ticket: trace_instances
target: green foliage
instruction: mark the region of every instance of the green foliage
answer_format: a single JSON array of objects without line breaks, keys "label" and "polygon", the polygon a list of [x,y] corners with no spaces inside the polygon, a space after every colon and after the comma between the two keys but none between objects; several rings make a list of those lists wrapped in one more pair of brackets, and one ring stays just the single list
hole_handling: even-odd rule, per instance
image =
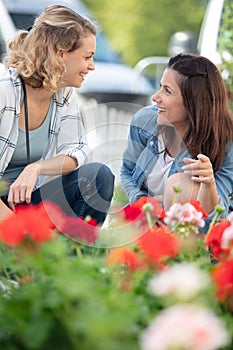
[{"label": "green foliage", "polygon": [[180,1],[174,0],[164,0],[160,1],[148,0],[144,0],[140,2],[136,0],[118,0],[113,2],[108,0],[85,0],[85,1],[112,44],[120,53],[124,61],[130,65],[134,65],[142,58],[148,56],[167,56],[168,42],[171,35],[177,31],[192,31],[198,36],[207,0],[184,0]]},{"label": "green foliage", "polygon": [[[31,254],[23,254],[15,260],[14,251],[10,250],[6,251],[5,247],[1,246],[1,255],[0,260],[1,266],[16,266],[14,273],[20,281],[19,271],[25,272],[24,280],[29,272],[33,279],[23,283],[16,287],[6,279],[1,279],[9,289],[0,299],[0,347],[6,349],[78,349],[87,350],[91,349],[102,350],[137,349],[137,340],[138,332],[142,326],[144,317],[147,318],[142,299],[132,298],[132,294],[120,291],[117,284],[118,280],[105,267],[104,260],[99,258],[88,255],[80,259],[75,256],[67,256],[67,246],[64,237],[57,237],[57,239],[46,243],[38,251]],[[26,266],[30,266],[27,272]]]},{"label": "green foliage", "polygon": [[[139,336],[155,316],[168,306],[171,300],[166,298],[157,298],[148,291],[148,280],[155,275],[156,271],[152,269],[138,270],[131,274],[127,275],[127,270],[122,270],[122,266],[107,266],[103,252],[97,256],[89,252],[80,258],[70,252],[70,244],[75,245],[63,236],[56,236],[55,240],[50,240],[31,251],[23,248],[9,249],[1,243],[0,248],[0,265],[5,273],[7,267],[11,266],[11,277],[15,277],[19,282],[18,286],[2,275],[1,281],[7,289],[0,291],[0,347],[5,350],[45,350],[49,349],[64,350],[88,350],[92,349],[99,350],[139,350]],[[171,263],[193,260],[198,267],[209,270],[210,264],[208,252],[203,247],[195,253],[194,251],[179,256],[177,260]],[[213,296],[213,289],[211,285],[204,295],[200,294],[198,302],[204,304],[216,312],[220,313],[219,306]],[[230,330],[232,326],[232,319],[226,311],[224,315]],[[121,288],[129,283],[131,288]]]},{"label": "green foliage", "polygon": [[221,69],[223,72],[223,77],[225,78],[226,84],[230,92],[232,101],[233,97],[233,57],[232,52],[233,54],[233,19],[232,15],[233,11],[233,4],[231,0],[226,0],[224,6],[224,11],[222,20],[220,28],[219,40],[218,42],[219,46],[219,50],[222,61]]},{"label": "green foliage", "polygon": [[[98,240],[91,246],[85,246],[75,242],[56,230],[45,240],[41,240],[43,233],[35,235],[33,226],[28,230],[27,225],[22,228],[22,240],[18,240],[20,233],[16,227],[19,220],[17,213],[1,223],[0,238],[0,348],[6,350],[68,350],[91,350],[142,350],[139,340],[141,335],[156,316],[160,316],[170,306],[178,304],[184,307],[188,305],[209,310],[213,318],[223,323],[225,331],[229,336],[229,346],[223,350],[232,350],[233,329],[232,306],[227,300],[219,302],[216,296],[216,287],[210,277],[213,267],[209,252],[204,243],[202,236],[191,231],[189,237],[180,236],[176,231],[168,233],[166,228],[154,226],[147,235],[148,226],[151,221],[145,222],[149,212],[153,214],[159,203],[150,198],[150,207],[139,199],[140,207],[140,219],[135,220],[135,207],[131,206],[130,218],[124,221],[122,215],[116,214],[115,219],[105,230],[111,237],[112,227],[115,227],[115,239],[122,232],[126,237],[130,228],[141,237],[144,231],[144,239],[129,240],[115,249],[102,247],[98,249]],[[178,269],[175,276],[166,278],[166,283],[173,281],[166,293],[157,294],[148,287],[150,281],[175,266],[179,268],[188,264],[205,273],[204,279],[188,273],[189,282]],[[36,217],[42,231],[43,219],[50,225],[44,216],[38,217],[38,210],[32,222]],[[11,249],[7,244],[9,235],[13,239]],[[24,207],[25,219],[29,220],[27,211],[30,207]],[[209,329],[209,323],[205,323],[204,328]],[[81,232],[84,226],[76,226]],[[228,256],[232,257],[232,246]],[[224,283],[228,289],[227,278]],[[119,202],[124,200],[119,196]],[[232,278],[229,286],[232,288]],[[142,215],[146,210],[146,216]],[[195,221],[192,217],[193,226]],[[177,281],[181,276],[181,281]]]}]

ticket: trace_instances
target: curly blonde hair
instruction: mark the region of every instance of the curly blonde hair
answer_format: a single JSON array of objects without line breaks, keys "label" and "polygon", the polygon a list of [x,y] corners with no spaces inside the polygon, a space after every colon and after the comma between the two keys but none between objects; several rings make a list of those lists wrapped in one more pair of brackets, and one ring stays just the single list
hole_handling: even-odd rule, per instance
[{"label": "curly blonde hair", "polygon": [[59,5],[52,5],[45,8],[43,12],[36,18],[33,27],[28,31],[19,31],[13,39],[8,43],[9,51],[4,61],[6,68],[12,67],[17,69],[18,74],[23,77],[27,84],[35,88],[39,88],[43,87],[51,91],[57,91],[61,83],[65,73],[65,66],[57,54],[58,50],[63,50],[71,52],[81,47],[83,37],[88,36],[90,33],[96,35],[96,25],[87,18],[80,15],[69,8]]}]

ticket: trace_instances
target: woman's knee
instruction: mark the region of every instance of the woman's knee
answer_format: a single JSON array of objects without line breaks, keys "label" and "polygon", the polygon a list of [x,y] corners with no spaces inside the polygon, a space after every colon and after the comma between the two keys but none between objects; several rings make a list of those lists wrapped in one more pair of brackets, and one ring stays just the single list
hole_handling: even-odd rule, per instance
[{"label": "woman's knee", "polygon": [[111,200],[112,196],[113,196],[114,186],[115,177],[114,175],[108,166],[102,163],[96,162],[92,162],[94,163],[89,163],[80,168],[79,173],[83,173],[78,175],[84,176],[89,179],[90,182],[94,182],[97,190],[100,196],[104,198],[106,200]]},{"label": "woman's knee", "polygon": [[187,174],[181,173],[175,173],[168,178],[166,182],[165,188],[164,199],[164,207],[167,209],[171,206],[174,201],[174,199],[179,200],[187,200],[196,199],[198,194],[200,184],[194,182]]}]

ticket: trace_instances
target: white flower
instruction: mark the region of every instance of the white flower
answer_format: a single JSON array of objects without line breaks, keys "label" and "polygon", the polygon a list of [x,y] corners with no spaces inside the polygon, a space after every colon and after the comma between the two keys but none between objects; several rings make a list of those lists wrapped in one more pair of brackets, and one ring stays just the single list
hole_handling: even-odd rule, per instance
[{"label": "white flower", "polygon": [[233,224],[233,212],[231,212],[228,216],[228,220],[231,224],[232,226]]},{"label": "white flower", "polygon": [[166,309],[159,314],[149,326],[149,327],[145,329],[141,335],[140,340],[141,350],[167,350],[172,349],[195,350],[215,350],[220,348],[229,344],[230,340],[229,334],[221,320],[213,313],[209,310],[193,305],[178,305]]},{"label": "white flower", "polygon": [[166,213],[166,216],[164,220],[166,224],[171,225],[172,227],[178,224],[183,223],[188,223],[196,225],[202,227],[204,226],[204,220],[202,219],[203,215],[202,212],[197,211],[195,207],[191,204],[187,202],[188,203],[181,204],[183,203],[176,203],[172,205]]},{"label": "white flower", "polygon": [[233,225],[230,226],[226,228],[225,229],[222,236],[221,243],[221,247],[222,249],[226,249],[230,247],[230,245],[233,241]]},{"label": "white flower", "polygon": [[198,269],[194,264],[186,263],[176,264],[170,267],[156,275],[149,281],[149,289],[154,295],[159,296],[171,296],[175,298],[179,301],[185,301],[189,300],[194,297],[203,289],[210,283],[209,275],[202,270]]}]

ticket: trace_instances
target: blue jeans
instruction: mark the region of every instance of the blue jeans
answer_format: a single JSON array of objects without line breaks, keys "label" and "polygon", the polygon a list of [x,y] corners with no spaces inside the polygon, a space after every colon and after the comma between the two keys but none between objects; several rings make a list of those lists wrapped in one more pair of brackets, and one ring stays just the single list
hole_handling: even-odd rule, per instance
[{"label": "blue jeans", "polygon": [[113,194],[114,186],[114,176],[110,169],[106,165],[99,163],[90,163],[79,167],[74,172],[60,176],[48,182],[32,193],[32,203],[37,204],[45,200],[47,200],[55,203],[69,216],[83,217],[84,218],[89,215],[96,220],[98,224],[102,224],[106,218],[107,212],[110,206]]}]

